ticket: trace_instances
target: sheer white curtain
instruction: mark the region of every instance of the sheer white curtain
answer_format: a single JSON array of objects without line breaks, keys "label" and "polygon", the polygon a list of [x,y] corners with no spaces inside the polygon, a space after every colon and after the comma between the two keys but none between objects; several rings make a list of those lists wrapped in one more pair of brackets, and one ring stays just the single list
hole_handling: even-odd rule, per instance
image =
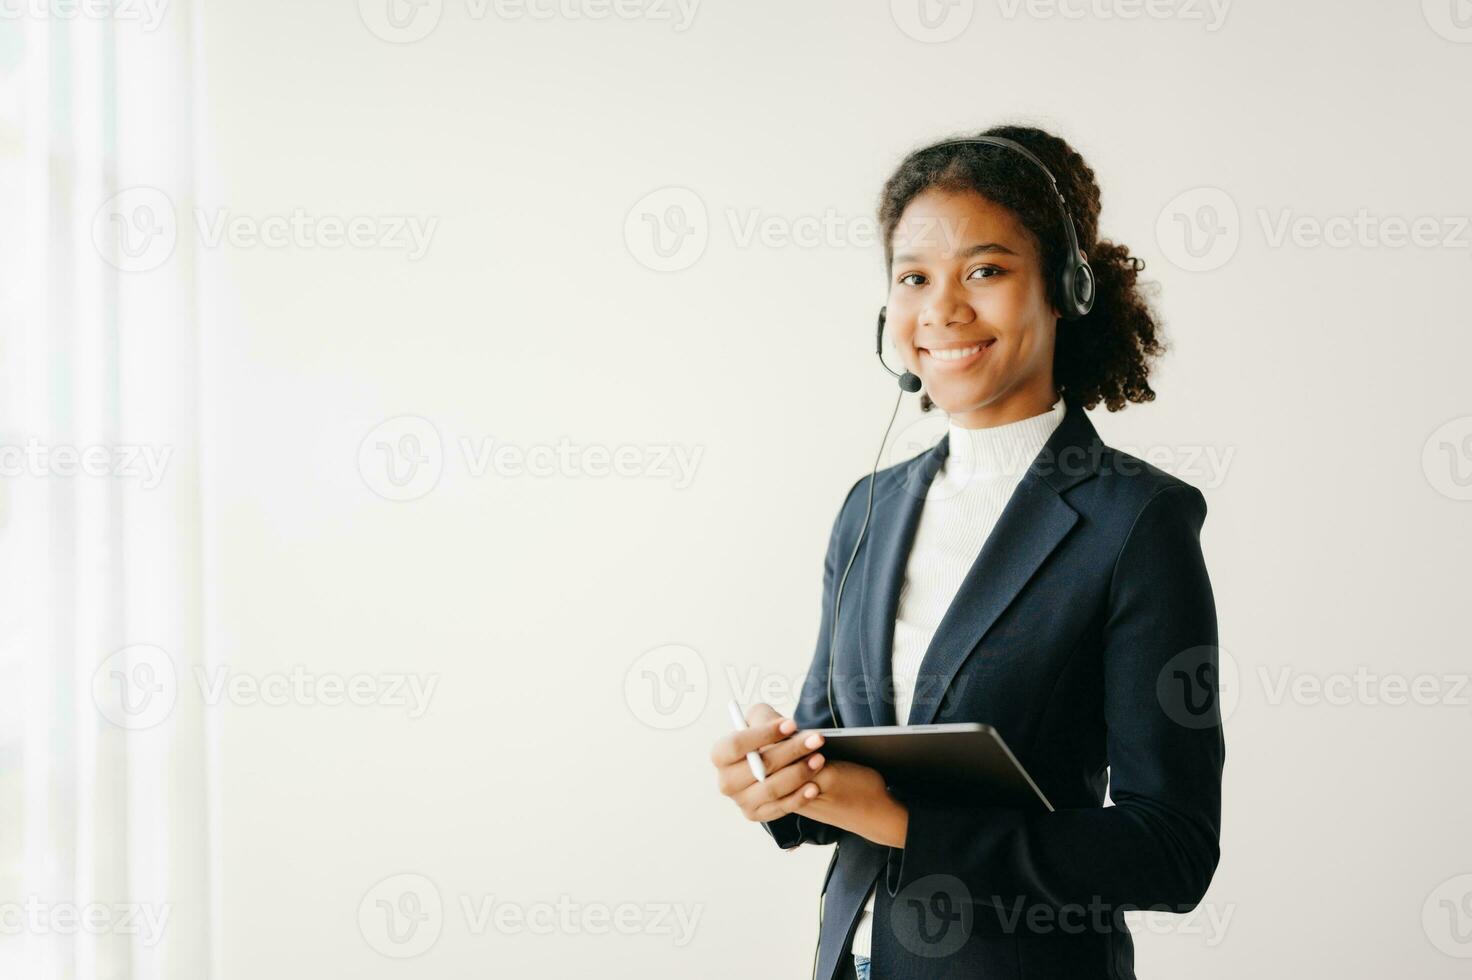
[{"label": "sheer white curtain", "polygon": [[0,548],[0,978],[207,978],[211,976],[210,727],[193,676],[202,654],[194,272],[186,212],[192,205],[191,10],[184,0],[120,5],[100,13],[83,3],[5,2],[0,26]]}]

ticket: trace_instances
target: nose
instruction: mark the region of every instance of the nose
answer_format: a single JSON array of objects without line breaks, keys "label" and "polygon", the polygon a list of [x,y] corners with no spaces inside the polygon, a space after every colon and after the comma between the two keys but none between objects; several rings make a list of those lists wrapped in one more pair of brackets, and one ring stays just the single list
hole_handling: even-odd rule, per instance
[{"label": "nose", "polygon": [[964,325],[974,319],[974,314],[966,300],[963,286],[948,279],[942,281],[931,293],[921,312],[917,323],[921,328],[934,329],[941,326]]}]

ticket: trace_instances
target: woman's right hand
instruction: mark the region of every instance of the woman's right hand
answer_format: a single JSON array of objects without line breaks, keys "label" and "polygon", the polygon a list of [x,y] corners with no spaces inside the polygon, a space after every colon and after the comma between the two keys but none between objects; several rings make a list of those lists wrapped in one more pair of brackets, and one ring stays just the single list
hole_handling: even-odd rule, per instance
[{"label": "woman's right hand", "polygon": [[[774,820],[796,809],[803,801],[800,796],[802,789],[814,774],[821,770],[825,760],[821,754],[813,754],[823,743],[823,736],[811,730],[798,732],[795,720],[780,715],[768,704],[756,703],[746,711],[747,728],[723,735],[712,747],[711,759],[717,771],[719,791],[736,803],[748,820],[762,822]],[[767,771],[766,782],[756,781],[745,757],[749,751],[759,751]]]}]

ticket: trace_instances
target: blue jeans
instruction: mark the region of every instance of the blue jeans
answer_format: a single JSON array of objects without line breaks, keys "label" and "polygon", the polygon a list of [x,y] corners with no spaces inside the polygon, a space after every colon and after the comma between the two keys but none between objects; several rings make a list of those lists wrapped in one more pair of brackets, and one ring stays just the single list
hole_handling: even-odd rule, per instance
[{"label": "blue jeans", "polygon": [[857,980],[870,980],[870,958],[856,953],[854,957]]}]

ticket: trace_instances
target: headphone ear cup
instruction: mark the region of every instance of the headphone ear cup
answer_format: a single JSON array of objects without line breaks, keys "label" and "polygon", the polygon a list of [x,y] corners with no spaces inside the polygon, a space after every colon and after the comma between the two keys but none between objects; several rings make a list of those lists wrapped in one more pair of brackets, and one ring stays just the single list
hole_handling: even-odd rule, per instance
[{"label": "headphone ear cup", "polygon": [[1086,262],[1075,262],[1063,270],[1062,291],[1066,308],[1063,312],[1065,319],[1078,319],[1088,314],[1092,309],[1095,292],[1095,282],[1091,267]]},{"label": "headphone ear cup", "polygon": [[1095,295],[1095,280],[1091,267],[1086,263],[1080,263],[1075,267],[1073,279],[1074,290],[1073,294],[1079,317],[1089,314],[1092,308]]}]

